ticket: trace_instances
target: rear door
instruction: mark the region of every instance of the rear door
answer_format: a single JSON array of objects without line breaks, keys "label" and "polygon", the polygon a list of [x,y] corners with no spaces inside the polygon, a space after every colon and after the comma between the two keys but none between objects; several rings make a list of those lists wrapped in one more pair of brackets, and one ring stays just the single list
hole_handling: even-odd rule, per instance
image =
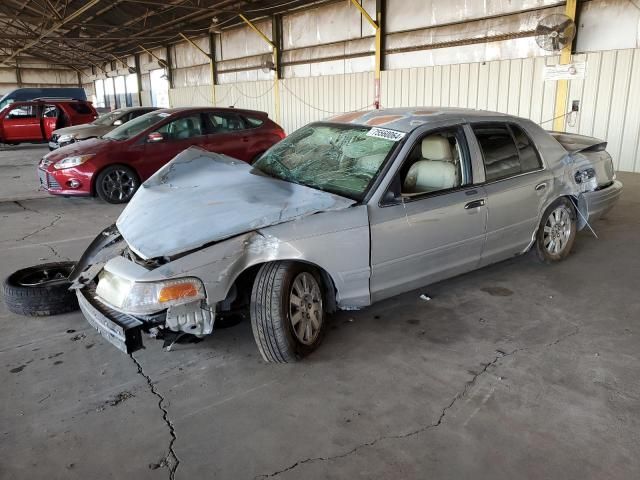
[{"label": "rear door", "polygon": [[43,139],[39,116],[40,106],[35,104],[18,104],[7,107],[9,110],[3,120],[3,127],[6,141],[10,142],[15,141],[39,141]]},{"label": "rear door", "polygon": [[485,171],[485,181],[484,185],[488,198],[487,203],[488,213],[486,242],[480,265],[486,265],[512,256],[522,252],[532,241],[534,233],[538,226],[539,216],[551,188],[552,175],[544,167],[540,156],[529,136],[520,126],[513,123],[499,122],[473,124],[472,128],[478,143]]},{"label": "rear door", "polygon": [[243,120],[238,114],[223,112],[206,112],[208,133],[205,148],[210,151],[227,155],[248,162],[250,162],[257,153],[256,146],[257,138],[252,135],[252,129],[247,129]]},{"label": "rear door", "polygon": [[147,178],[185,149],[195,145],[204,146],[207,140],[206,130],[204,126],[204,120],[201,113],[193,113],[173,119],[154,130],[153,134],[160,134],[163,140],[155,141],[149,141],[148,137],[144,139],[145,143],[143,158],[138,169],[144,179]]}]

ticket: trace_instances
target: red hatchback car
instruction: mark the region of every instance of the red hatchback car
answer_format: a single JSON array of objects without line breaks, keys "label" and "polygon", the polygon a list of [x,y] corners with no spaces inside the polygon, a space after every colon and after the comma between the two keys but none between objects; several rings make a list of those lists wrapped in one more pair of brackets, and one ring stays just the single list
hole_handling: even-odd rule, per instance
[{"label": "red hatchback car", "polygon": [[98,113],[89,101],[65,99],[42,99],[32,101],[11,103],[0,111],[0,143],[13,144],[24,142],[40,142],[49,140],[54,130],[70,126],[90,123],[98,117]]},{"label": "red hatchback car", "polygon": [[104,136],[72,144],[49,153],[41,161],[38,170],[41,185],[51,194],[62,195],[96,195],[110,203],[123,203],[129,201],[142,182],[182,151],[191,146],[198,146],[207,150],[227,155],[247,162],[251,162],[285,136],[283,129],[268,118],[265,112],[238,109],[200,108],[173,108],[153,111],[121,125]]}]

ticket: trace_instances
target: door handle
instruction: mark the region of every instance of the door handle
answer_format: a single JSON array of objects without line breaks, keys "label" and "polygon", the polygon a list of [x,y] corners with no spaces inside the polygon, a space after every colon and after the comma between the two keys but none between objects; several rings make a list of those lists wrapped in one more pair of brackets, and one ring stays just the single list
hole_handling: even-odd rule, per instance
[{"label": "door handle", "polygon": [[478,199],[480,200],[475,200],[465,204],[464,208],[466,209],[470,209],[477,208],[481,207],[485,205],[485,200],[483,199]]},{"label": "door handle", "polygon": [[536,191],[540,191],[546,188],[547,185],[546,182],[539,183],[541,184],[536,185],[535,189]]}]

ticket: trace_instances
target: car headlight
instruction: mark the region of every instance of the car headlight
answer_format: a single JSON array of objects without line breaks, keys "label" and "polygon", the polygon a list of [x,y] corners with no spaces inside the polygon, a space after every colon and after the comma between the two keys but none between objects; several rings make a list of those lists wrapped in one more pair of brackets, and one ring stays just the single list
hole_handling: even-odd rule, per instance
[{"label": "car headlight", "polygon": [[60,143],[65,143],[70,142],[75,140],[76,136],[75,134],[63,134],[59,136],[57,141],[60,145]]},{"label": "car headlight", "polygon": [[78,166],[86,162],[90,159],[96,155],[94,154],[86,154],[88,155],[83,155],[67,157],[59,161],[54,164],[54,168],[58,170],[70,168]]},{"label": "car headlight", "polygon": [[183,278],[181,279],[171,280],[160,282],[154,282],[134,283],[128,293],[121,307],[123,311],[135,314],[150,314],[167,308],[171,306],[181,305],[206,298],[203,283],[198,278]]}]

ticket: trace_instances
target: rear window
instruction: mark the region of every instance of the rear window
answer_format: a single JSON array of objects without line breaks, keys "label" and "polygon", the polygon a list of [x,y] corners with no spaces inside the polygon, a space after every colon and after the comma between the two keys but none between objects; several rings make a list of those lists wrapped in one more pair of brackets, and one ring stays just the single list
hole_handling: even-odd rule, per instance
[{"label": "rear window", "polygon": [[524,131],[516,125],[498,124],[482,124],[472,126],[482,152],[485,169],[486,182],[499,180],[540,169],[542,165],[538,152]]},{"label": "rear window", "polygon": [[92,114],[93,112],[91,109],[87,104],[83,103],[69,103],[69,106],[76,112],[80,114]]},{"label": "rear window", "polygon": [[264,124],[264,120],[261,119],[256,117],[252,117],[244,116],[243,118],[248,128],[256,128]]}]

